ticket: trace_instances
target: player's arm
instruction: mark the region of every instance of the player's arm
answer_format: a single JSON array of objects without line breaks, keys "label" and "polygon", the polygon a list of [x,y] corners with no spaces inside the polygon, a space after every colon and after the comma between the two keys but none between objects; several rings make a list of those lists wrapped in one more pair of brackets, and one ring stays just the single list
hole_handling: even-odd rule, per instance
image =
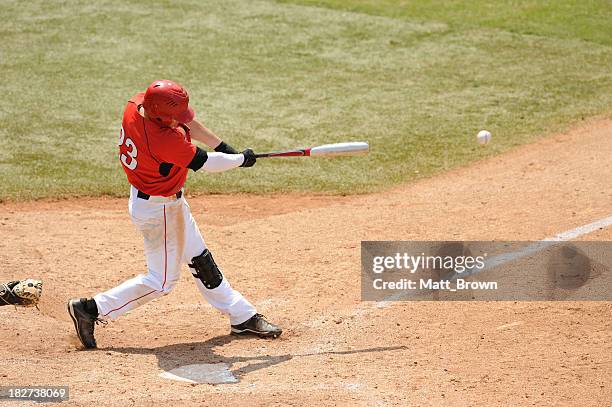
[{"label": "player's arm", "polygon": [[191,138],[195,140],[199,141],[207,145],[212,148],[217,152],[229,154],[240,154],[235,149],[228,144],[224,142],[214,133],[199,122],[199,121],[195,119],[187,125],[190,129]]},{"label": "player's arm", "polygon": [[[181,130],[175,129],[167,129],[164,137],[160,137],[154,147],[156,156],[164,163],[175,165],[197,171],[201,169],[208,172],[220,172],[232,169],[238,167],[249,167],[254,165],[256,160],[255,155],[252,150],[248,149],[240,153],[233,154],[229,154],[218,152],[208,152],[186,140]],[[169,173],[170,169],[165,165],[165,175]],[[160,174],[164,174],[160,168]]]},{"label": "player's arm", "polygon": [[196,171],[201,169],[208,172],[220,172],[239,167],[249,167],[254,165],[256,160],[255,159],[253,151],[249,149],[237,154],[229,154],[218,152],[207,152],[196,146],[196,152],[191,162],[186,167]]}]

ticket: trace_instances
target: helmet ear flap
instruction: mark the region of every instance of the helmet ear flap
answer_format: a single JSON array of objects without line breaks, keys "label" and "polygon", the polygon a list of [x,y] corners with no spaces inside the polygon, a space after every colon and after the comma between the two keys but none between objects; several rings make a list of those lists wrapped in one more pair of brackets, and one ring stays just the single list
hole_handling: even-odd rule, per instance
[{"label": "helmet ear flap", "polygon": [[163,109],[161,109],[159,103],[149,101],[149,103],[143,104],[144,110],[148,118],[152,121],[161,125],[168,125],[172,122],[172,118],[165,115]]}]

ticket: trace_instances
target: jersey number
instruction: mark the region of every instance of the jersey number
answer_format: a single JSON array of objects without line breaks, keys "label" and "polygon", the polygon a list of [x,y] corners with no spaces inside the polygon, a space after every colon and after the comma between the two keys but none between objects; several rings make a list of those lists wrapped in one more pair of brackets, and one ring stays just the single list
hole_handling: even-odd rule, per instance
[{"label": "jersey number", "polygon": [[123,127],[121,129],[118,146],[125,144],[126,148],[126,154],[121,154],[120,159],[124,166],[130,170],[134,170],[137,166],[137,159],[136,161],[137,154],[137,150],[136,146],[133,141],[129,138],[125,138],[125,133]]}]

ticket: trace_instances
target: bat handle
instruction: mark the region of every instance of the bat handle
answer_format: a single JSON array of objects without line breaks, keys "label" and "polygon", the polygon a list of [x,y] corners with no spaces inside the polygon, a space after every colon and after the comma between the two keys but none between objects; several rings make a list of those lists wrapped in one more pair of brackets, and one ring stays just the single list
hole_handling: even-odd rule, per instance
[{"label": "bat handle", "polygon": [[295,150],[280,152],[276,152],[264,153],[254,154],[255,158],[279,157],[294,157],[309,156],[310,154],[310,148],[306,148],[308,149]]}]

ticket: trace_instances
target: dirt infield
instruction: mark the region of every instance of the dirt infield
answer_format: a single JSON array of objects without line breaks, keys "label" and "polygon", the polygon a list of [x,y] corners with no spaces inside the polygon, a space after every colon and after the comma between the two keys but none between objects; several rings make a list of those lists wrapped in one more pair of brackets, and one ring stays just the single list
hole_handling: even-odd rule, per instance
[{"label": "dirt infield", "polygon": [[[172,293],[96,330],[100,350],[80,351],[64,303],[69,297],[93,295],[145,270],[141,238],[128,219],[126,200],[104,199],[72,200],[1,204],[0,279],[43,277],[45,288],[41,311],[0,307],[0,317],[5,327],[1,345],[0,385],[70,385],[71,401],[64,405],[101,406],[132,405],[234,405],[248,401],[252,405],[539,405],[608,405],[612,399],[612,303],[606,302],[399,302],[383,308],[359,301],[360,240],[485,240],[538,240],[612,215],[612,119],[602,119],[486,161],[382,193],[354,197],[279,195],[270,196],[226,195],[189,198],[190,205],[211,250],[234,286],[254,302],[258,309],[286,329],[279,340],[237,339],[228,335],[228,320],[202,301],[187,269]],[[183,383],[158,376],[182,365],[226,363],[238,382],[218,385]],[[612,240],[612,227],[580,237],[584,240]]]}]

